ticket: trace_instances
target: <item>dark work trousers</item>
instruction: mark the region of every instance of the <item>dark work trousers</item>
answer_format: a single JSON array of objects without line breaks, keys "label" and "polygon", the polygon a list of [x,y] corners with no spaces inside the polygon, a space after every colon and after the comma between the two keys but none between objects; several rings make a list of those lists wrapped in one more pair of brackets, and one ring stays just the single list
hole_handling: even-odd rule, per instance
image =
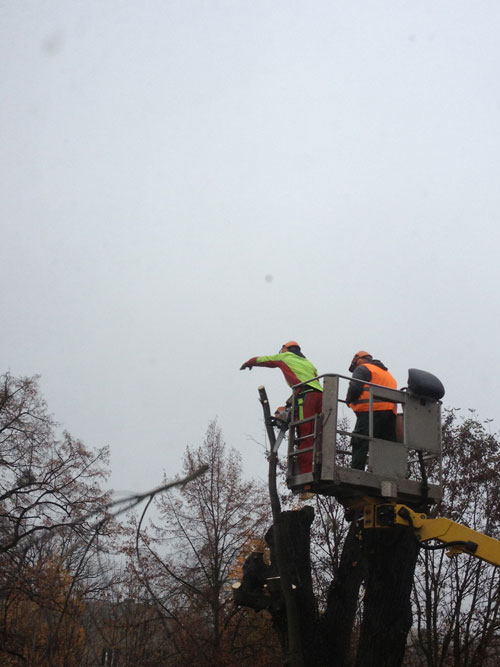
[{"label": "dark work trousers", "polygon": [[[391,441],[396,441],[396,416],[393,411],[387,410],[373,410],[373,437]],[[369,441],[364,439],[358,438],[354,435],[351,439],[352,454],[351,467],[356,469],[363,470],[365,469],[369,446]],[[358,412],[355,426],[352,434],[370,435],[369,434],[369,412]]]},{"label": "dark work trousers", "polygon": [[[322,392],[318,391],[311,391],[300,395],[296,399],[298,403],[298,413],[299,419],[306,419],[322,412]],[[303,437],[314,433],[314,420],[304,423],[298,427],[298,434],[300,438],[304,438],[299,441],[299,450],[313,446],[314,440],[313,436],[309,438]],[[312,451],[311,451],[298,456],[299,473],[312,472]]]}]

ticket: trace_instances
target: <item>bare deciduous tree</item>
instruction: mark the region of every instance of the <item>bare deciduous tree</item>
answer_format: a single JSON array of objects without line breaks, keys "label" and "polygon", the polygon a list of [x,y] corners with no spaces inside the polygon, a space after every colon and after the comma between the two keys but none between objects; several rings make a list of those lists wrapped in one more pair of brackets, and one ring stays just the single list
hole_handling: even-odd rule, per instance
[{"label": "bare deciduous tree", "polygon": [[[416,611],[417,631],[414,637],[414,648],[421,657],[421,664],[436,667],[447,665],[474,667],[497,664],[500,635],[500,569],[466,555],[450,558],[442,551],[424,551],[421,556],[415,579],[414,600]],[[443,424],[444,498],[435,512],[493,537],[500,537],[500,487],[498,483],[498,471],[500,467],[500,443],[497,435],[489,433],[486,425],[477,420],[473,413],[468,418],[460,420],[455,411],[446,411]]]},{"label": "bare deciduous tree", "polygon": [[95,516],[96,508],[103,507],[109,502],[107,496],[102,490],[100,484],[106,479],[109,453],[106,447],[93,452],[65,431],[60,439],[55,434],[56,424],[48,412],[44,401],[40,394],[36,377],[18,379],[6,374],[0,378],[0,553],[5,553],[30,536],[39,533],[45,533],[69,526],[80,532],[94,528],[89,519]]},{"label": "bare deciduous tree", "polygon": [[106,448],[93,452],[69,434],[56,435],[56,424],[48,412],[38,387],[37,378],[15,378],[6,373],[0,379],[0,596],[2,603],[0,630],[2,651],[18,661],[36,665],[77,664],[76,653],[81,626],[79,617],[83,599],[98,583],[98,569],[95,560],[100,538],[110,533],[110,523],[95,518],[108,506],[108,495],[100,488],[107,475],[108,453]]},{"label": "bare deciduous tree", "polygon": [[[236,608],[233,604],[230,585],[236,578],[235,572],[239,557],[249,543],[262,533],[267,509],[266,492],[253,482],[243,480],[240,455],[234,450],[227,447],[222,437],[220,429],[215,421],[209,424],[203,445],[197,448],[188,447],[184,459],[184,472],[188,474],[203,465],[208,465],[208,471],[184,487],[158,498],[157,509],[159,516],[153,537],[148,537],[142,530],[139,544],[139,574],[147,578],[147,585],[168,620],[172,649],[168,658],[171,665],[214,665],[235,664],[234,651],[242,659],[255,660],[257,655],[249,656],[242,633],[248,622],[238,623],[237,616],[243,621],[248,612]],[[254,651],[262,651],[262,647],[254,646]]]}]

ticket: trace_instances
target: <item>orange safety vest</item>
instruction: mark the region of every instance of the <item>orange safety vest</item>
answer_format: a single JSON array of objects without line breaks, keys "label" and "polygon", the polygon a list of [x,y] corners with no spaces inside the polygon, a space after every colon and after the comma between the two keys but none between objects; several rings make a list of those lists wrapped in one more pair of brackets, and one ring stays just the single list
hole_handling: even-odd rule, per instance
[{"label": "orange safety vest", "polygon": [[[371,372],[372,376],[371,381],[374,384],[397,389],[397,382],[387,369],[385,370],[373,364],[367,363],[362,365],[366,366]],[[370,385],[364,385],[362,393],[358,399],[350,403],[350,407],[356,412],[369,412],[369,393]],[[390,410],[396,414],[397,411],[396,404],[374,397],[373,404],[373,411]]]}]

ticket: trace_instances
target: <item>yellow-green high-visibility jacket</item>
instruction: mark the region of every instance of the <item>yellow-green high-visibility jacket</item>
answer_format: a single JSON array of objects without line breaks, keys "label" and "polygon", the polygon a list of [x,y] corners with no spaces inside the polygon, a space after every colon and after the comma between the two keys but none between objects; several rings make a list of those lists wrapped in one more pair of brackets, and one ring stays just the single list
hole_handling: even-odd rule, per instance
[{"label": "yellow-green high-visibility jacket", "polygon": [[[300,383],[310,380],[318,375],[317,370],[312,363],[302,356],[287,351],[287,352],[266,356],[253,357],[246,362],[247,366],[261,366],[281,369],[289,386],[293,386]],[[318,380],[313,380],[306,385],[317,391],[322,391],[322,387]]]}]

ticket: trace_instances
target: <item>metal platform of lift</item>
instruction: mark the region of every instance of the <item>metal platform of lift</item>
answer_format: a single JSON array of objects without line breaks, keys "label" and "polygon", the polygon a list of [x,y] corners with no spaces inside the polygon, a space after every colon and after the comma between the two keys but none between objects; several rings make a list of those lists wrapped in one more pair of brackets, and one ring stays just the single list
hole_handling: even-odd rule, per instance
[{"label": "metal platform of lift", "polygon": [[354,471],[347,468],[343,469],[339,467],[337,480],[314,480],[313,475],[309,473],[295,475],[286,483],[293,493],[311,492],[317,494],[334,497],[343,504],[347,504],[357,498],[374,497],[389,501],[396,501],[411,506],[419,506],[423,503],[428,504],[434,504],[442,498],[441,486],[432,484],[428,490],[422,483],[409,480],[400,480],[388,479],[374,475],[368,472]]},{"label": "metal platform of lift", "polygon": [[[352,379],[338,374],[327,374],[319,377],[323,380],[323,413],[313,417],[314,423],[313,446],[300,449],[298,431],[303,420],[297,420],[297,415],[292,412],[288,438],[288,456],[287,485],[295,493],[307,491],[329,496],[334,496],[341,502],[347,503],[358,497],[371,496],[416,506],[423,502],[429,504],[436,503],[442,498],[441,441],[441,401],[437,398],[441,384],[436,377],[426,372],[410,369],[409,378],[419,390],[420,395],[408,390],[398,390],[367,383],[369,387],[369,450],[367,471],[353,469],[347,466],[351,453],[346,441],[353,435],[339,426],[339,404],[346,403],[339,397],[339,382]],[[399,435],[398,442],[382,440],[373,437],[373,404],[380,399],[395,403],[398,408]],[[313,472],[298,472],[298,456],[312,450]]]}]

